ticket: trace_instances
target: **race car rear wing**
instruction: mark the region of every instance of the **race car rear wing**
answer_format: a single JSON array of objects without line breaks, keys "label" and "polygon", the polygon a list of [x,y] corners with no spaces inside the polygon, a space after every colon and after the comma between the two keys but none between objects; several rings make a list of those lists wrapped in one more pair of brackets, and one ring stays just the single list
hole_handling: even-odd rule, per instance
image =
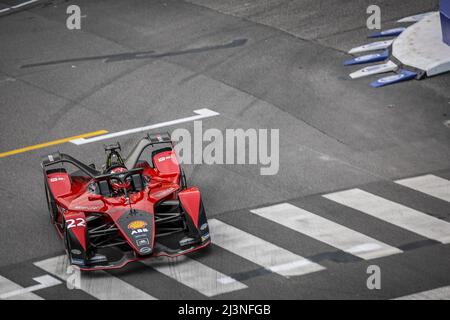
[{"label": "race car rear wing", "polygon": [[147,133],[147,138],[151,143],[152,144],[169,143],[173,142],[171,140],[170,134],[167,132],[163,133],[151,134]]},{"label": "race car rear wing", "polygon": [[47,167],[60,163],[69,163],[75,166],[92,178],[94,178],[102,174],[97,170],[66,154],[58,152],[42,157],[41,165],[45,173]]},{"label": "race car rear wing", "polygon": [[139,141],[139,142],[131,152],[125,161],[125,166],[130,169],[135,167],[144,149],[148,147],[153,148],[152,153],[161,151],[166,150],[171,150],[173,146],[171,138],[169,132],[164,132],[166,133],[149,134],[145,137]]},{"label": "race car rear wing", "polygon": [[[145,148],[151,146],[153,153],[166,150],[171,150],[173,146],[170,135],[167,131],[166,133],[149,134],[140,141],[139,142],[130,153],[125,162],[126,168],[130,169],[134,168],[142,153]],[[42,168],[46,171],[46,167],[61,163],[69,163],[75,166],[92,178],[95,178],[102,175],[101,172],[64,153],[57,152],[43,157],[41,163]]]}]

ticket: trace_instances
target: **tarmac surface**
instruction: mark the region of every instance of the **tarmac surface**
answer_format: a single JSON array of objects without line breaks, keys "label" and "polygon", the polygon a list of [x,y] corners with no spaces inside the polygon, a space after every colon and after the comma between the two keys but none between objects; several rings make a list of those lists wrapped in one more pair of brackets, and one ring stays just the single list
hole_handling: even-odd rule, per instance
[{"label": "tarmac surface", "polygon": [[[310,0],[296,1],[217,0],[163,1],[128,0],[88,1],[70,1],[81,7],[81,30],[68,30],[66,25],[68,1],[41,1],[14,13],[0,16],[0,153],[98,130],[115,132],[191,116],[194,110],[208,108],[220,114],[203,120],[203,128],[280,129],[279,174],[262,177],[259,165],[185,165],[188,183],[199,186],[208,215],[301,256],[309,258],[327,268],[321,271],[287,278],[272,272],[262,272],[256,264],[216,245],[190,256],[193,260],[238,280],[247,288],[210,296],[217,298],[244,299],[322,299],[337,298],[388,299],[450,285],[450,245],[439,242],[336,203],[321,196],[333,192],[358,188],[436,217],[441,221],[450,222],[449,202],[397,185],[395,180],[431,174],[450,180],[450,126],[450,74],[376,89],[367,84],[377,77],[350,80],[347,74],[356,69],[342,66],[350,48],[367,43],[366,9],[373,1]],[[34,285],[32,278],[44,273],[34,262],[63,254],[63,245],[48,220],[40,156],[59,150],[88,163],[102,164],[104,160],[103,144],[120,141],[126,155],[143,133],[79,146],[67,143],[0,158],[2,173],[0,184],[1,223],[0,228],[0,275],[23,287]],[[348,253],[337,253],[334,247],[253,214],[249,210],[287,202],[397,248],[403,248],[402,253],[370,260],[350,259]],[[201,299],[208,295],[185,284],[178,278],[137,263],[108,273],[159,299]],[[394,21],[406,16],[437,9],[437,1],[423,0],[394,1],[380,0],[383,29],[399,25]],[[35,292],[45,299],[93,299],[97,295],[59,285]],[[382,287],[379,291],[366,288],[367,266],[376,264],[382,269]],[[161,129],[168,132],[181,127],[193,131],[193,122]],[[17,4],[1,0],[0,9]]]}]

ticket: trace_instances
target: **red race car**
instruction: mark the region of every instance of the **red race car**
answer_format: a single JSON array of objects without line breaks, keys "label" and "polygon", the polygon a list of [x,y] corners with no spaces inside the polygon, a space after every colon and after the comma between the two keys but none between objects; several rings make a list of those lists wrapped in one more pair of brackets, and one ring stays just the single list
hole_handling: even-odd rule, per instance
[{"label": "red race car", "polygon": [[77,266],[82,270],[91,270],[119,268],[132,261],[159,256],[176,256],[188,253],[207,246],[210,242],[208,223],[198,187],[186,187],[185,176],[177,160],[169,133],[148,135],[138,142],[127,158],[123,161],[119,144],[105,146],[107,160],[101,171],[97,170],[94,165],[87,165],[66,154],[57,153],[46,156],[42,162],[46,194],[51,221],[55,226],[64,243],[71,264]]}]

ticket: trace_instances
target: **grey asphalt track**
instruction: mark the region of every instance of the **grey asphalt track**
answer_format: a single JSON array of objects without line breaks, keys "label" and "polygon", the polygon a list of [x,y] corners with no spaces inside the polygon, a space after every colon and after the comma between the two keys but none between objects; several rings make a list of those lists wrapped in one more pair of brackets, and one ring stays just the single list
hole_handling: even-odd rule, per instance
[{"label": "grey asphalt track", "polygon": [[[376,77],[351,81],[347,75],[355,69],[342,66],[350,48],[367,42],[366,8],[375,1],[310,0],[298,1],[215,0],[165,1],[128,0],[88,1],[77,0],[70,2],[80,6],[83,18],[81,31],[66,29],[66,1],[48,1],[0,18],[0,153],[11,150],[103,129],[114,132],[194,115],[192,110],[208,108],[221,114],[203,121],[203,128],[280,128],[280,170],[276,176],[261,176],[256,165],[187,165],[186,170],[189,183],[200,187],[209,218],[214,217],[305,257],[318,256],[334,248],[251,215],[249,209],[287,201],[396,247],[422,242],[425,238],[373,218],[364,218],[323,198],[322,194],[358,187],[450,222],[450,203],[395,186],[392,180],[432,173],[450,180],[450,128],[443,124],[450,119],[450,74],[376,89],[367,84]],[[448,244],[428,243],[411,247],[403,253],[370,261],[337,262],[326,258],[321,262],[328,270],[286,280],[278,275],[253,272],[257,266],[216,246],[195,254],[191,257],[225,274],[234,275],[249,288],[217,296],[230,299],[271,298],[392,298],[450,284],[450,252]],[[2,176],[0,180],[0,274],[25,287],[35,284],[31,279],[43,274],[32,262],[61,254],[63,247],[48,219],[40,163],[40,156],[59,150],[89,163],[101,164],[104,159],[103,142],[78,146],[69,143],[1,158]],[[200,293],[184,287],[172,279],[135,264],[112,274],[159,298],[205,298]],[[437,9],[437,0],[380,1],[383,28],[396,27],[396,20],[405,16]],[[38,292],[43,298],[93,298],[83,292],[58,286]],[[383,290],[368,290],[366,286],[366,267],[376,263],[383,271]],[[118,138],[127,153],[142,134]],[[192,122],[167,129],[184,128],[193,129]]]}]

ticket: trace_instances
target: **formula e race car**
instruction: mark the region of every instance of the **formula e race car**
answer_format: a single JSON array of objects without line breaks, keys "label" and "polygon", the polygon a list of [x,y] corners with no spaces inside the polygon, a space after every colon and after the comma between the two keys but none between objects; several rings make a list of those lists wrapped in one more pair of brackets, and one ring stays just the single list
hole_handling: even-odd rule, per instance
[{"label": "formula e race car", "polygon": [[63,240],[70,263],[84,270],[91,270],[119,268],[132,261],[159,256],[176,256],[188,253],[207,246],[210,242],[209,229],[199,190],[195,187],[187,187],[185,175],[177,160],[169,133],[148,135],[137,143],[125,161],[120,154],[120,143],[104,147],[107,157],[106,164],[98,171],[94,165],[87,165],[68,155],[60,152],[43,157],[42,163],[47,201],[51,220]]}]

